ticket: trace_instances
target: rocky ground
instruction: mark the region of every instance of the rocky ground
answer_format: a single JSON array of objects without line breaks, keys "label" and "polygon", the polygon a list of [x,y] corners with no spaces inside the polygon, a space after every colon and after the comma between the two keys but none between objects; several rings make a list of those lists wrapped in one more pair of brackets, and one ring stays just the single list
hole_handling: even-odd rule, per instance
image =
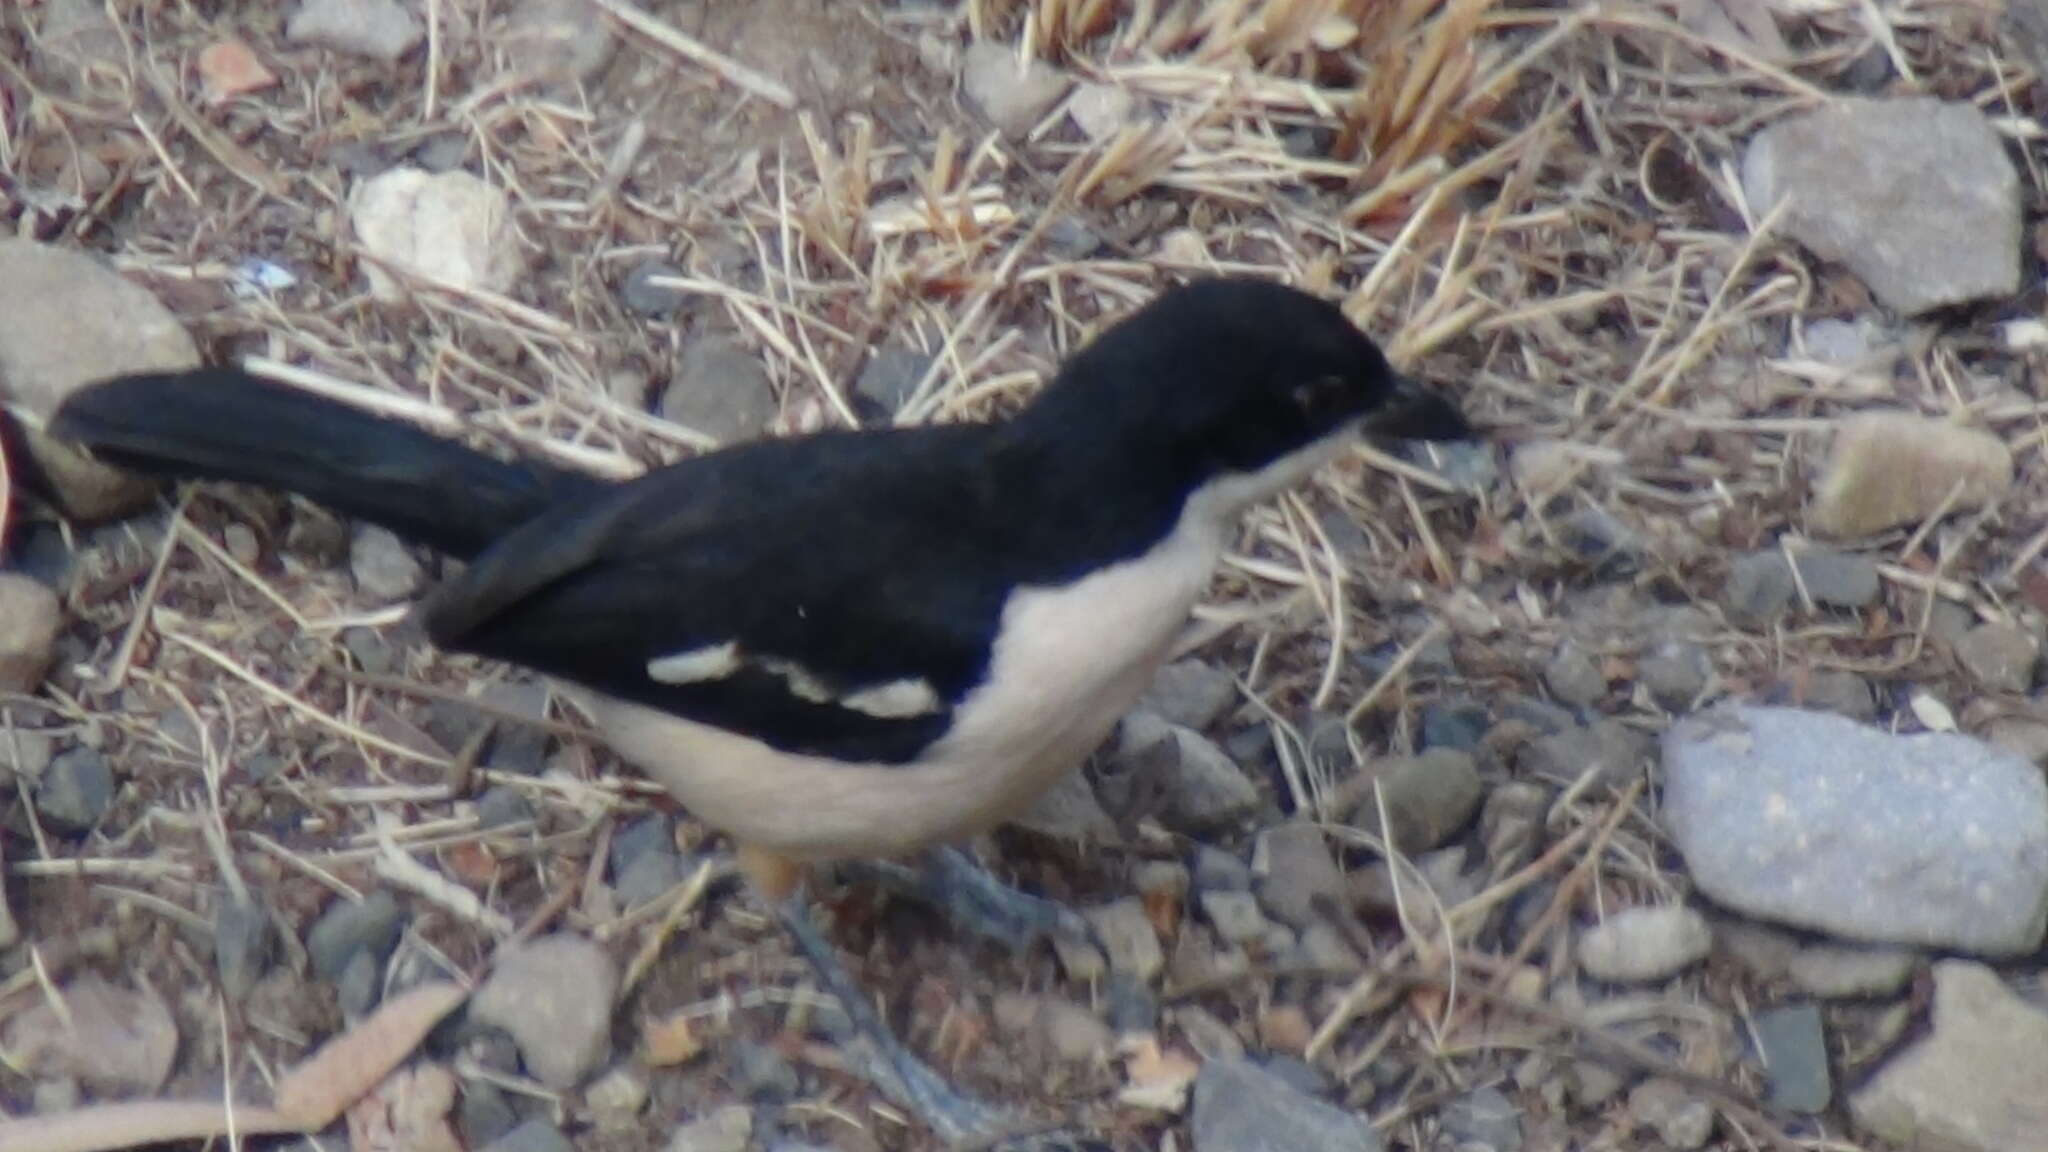
[{"label": "rocky ground", "polygon": [[2048,609],[2041,207],[2048,8],[1751,0],[1561,6],[1280,0],[1259,4],[928,3],[304,0],[288,5],[39,0],[0,13],[0,379],[12,414],[0,621],[6,883],[0,925],[0,1149],[186,1146],[539,1150],[917,1148],[930,1142],[866,1087],[800,963],[731,879],[720,841],[581,737],[580,716],[520,672],[430,651],[402,618],[439,563],[383,532],[229,485],[164,493],[64,452],[37,425],[64,391],[100,374],[235,358],[300,386],[474,440],[622,475],[720,441],[842,424],[977,416],[1009,407],[1105,318],[1186,273],[1256,269],[1324,289],[1491,430],[1488,442],[1399,457],[1368,449],[1252,519],[1177,657],[1113,742],[1028,821],[976,848],[1009,878],[1085,909],[1110,954],[1004,954],[861,882],[828,892],[834,936],[910,1043],[968,1086],[1126,1149],[2047,1148],[2048,703],[2037,690]]}]

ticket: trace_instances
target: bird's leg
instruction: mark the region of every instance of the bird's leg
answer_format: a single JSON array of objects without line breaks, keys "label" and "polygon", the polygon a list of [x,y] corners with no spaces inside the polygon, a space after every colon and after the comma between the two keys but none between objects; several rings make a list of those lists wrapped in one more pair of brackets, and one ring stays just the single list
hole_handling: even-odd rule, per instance
[{"label": "bird's leg", "polygon": [[853,979],[812,918],[802,888],[773,902],[779,920],[808,962],[823,989],[839,1001],[858,1039],[869,1047],[873,1058],[867,1061],[867,1077],[894,1102],[912,1112],[947,1144],[986,1140],[1000,1135],[1007,1125],[995,1109],[953,1087],[900,1042]]},{"label": "bird's leg", "polygon": [[865,862],[860,866],[889,888],[927,904],[944,914],[956,927],[1023,952],[1040,939],[1055,938],[1100,949],[1100,941],[1087,921],[1061,903],[1022,892],[1003,883],[962,851],[948,846],[929,850],[916,867],[886,862]]}]

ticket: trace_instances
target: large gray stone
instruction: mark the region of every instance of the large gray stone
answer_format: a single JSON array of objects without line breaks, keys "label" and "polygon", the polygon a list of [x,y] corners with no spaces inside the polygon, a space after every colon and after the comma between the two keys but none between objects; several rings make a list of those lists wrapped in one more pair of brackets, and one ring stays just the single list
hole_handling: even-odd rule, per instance
[{"label": "large gray stone", "polygon": [[1305,1093],[1272,1071],[1244,1060],[1212,1059],[1204,1065],[1194,1087],[1190,1128],[1195,1152],[1379,1152],[1383,1145],[1378,1134],[1364,1119]]},{"label": "large gray stone", "polygon": [[2018,175],[1987,118],[1972,104],[1925,97],[1848,99],[1774,123],[1753,138],[1743,158],[1742,180],[1751,208],[1759,218],[1787,200],[1779,229],[1823,258],[1847,265],[1886,304],[1906,314],[2015,292],[2019,286],[2021,225]]},{"label": "large gray stone", "polygon": [[58,500],[73,517],[95,519],[119,515],[146,504],[156,490],[155,480],[116,470],[42,434],[40,429],[67,396],[88,383],[127,373],[181,370],[199,365],[198,349],[180,322],[149,292],[81,252],[18,240],[0,240],[0,398],[27,424],[26,446]]},{"label": "large gray stone", "polygon": [[1894,1057],[1850,1099],[1850,1110],[1858,1123],[1899,1146],[1969,1152],[2048,1152],[2048,1094],[2041,1089],[2048,1080],[2048,1015],[2012,993],[1989,968],[1965,961],[1946,961],[1935,966],[1931,1035]]},{"label": "large gray stone", "polygon": [[1701,891],[1741,912],[1859,940],[2009,955],[2035,949],[2048,922],[2048,786],[2032,763],[1969,737],[1948,732],[1895,736],[1838,716],[1790,708],[1728,706],[1686,719],[1667,733],[1664,744],[1664,818]]}]

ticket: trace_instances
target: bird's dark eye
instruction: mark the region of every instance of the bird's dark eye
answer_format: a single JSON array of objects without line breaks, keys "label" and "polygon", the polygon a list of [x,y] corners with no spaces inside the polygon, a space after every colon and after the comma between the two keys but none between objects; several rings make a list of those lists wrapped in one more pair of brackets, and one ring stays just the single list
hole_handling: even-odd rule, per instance
[{"label": "bird's dark eye", "polygon": [[1290,396],[1298,408],[1312,417],[1328,417],[1340,414],[1352,407],[1349,401],[1350,384],[1342,375],[1330,374],[1294,386]]}]

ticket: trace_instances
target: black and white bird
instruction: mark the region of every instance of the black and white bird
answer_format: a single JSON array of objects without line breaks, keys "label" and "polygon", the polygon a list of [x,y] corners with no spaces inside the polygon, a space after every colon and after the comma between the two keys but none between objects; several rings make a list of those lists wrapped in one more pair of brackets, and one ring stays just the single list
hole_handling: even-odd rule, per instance
[{"label": "black and white bird", "polygon": [[[1144,690],[1210,579],[1242,511],[1302,481],[1365,434],[1441,441],[1472,434],[1454,406],[1401,376],[1335,305],[1292,288],[1252,279],[1211,279],[1173,289],[1099,334],[1019,413],[997,422],[823,433],[730,446],[615,483],[530,460],[513,462],[229,368],[117,378],[74,393],[48,429],[116,464],[169,475],[250,482],[299,494],[468,563],[418,606],[429,637],[442,648],[509,661],[548,674],[588,712],[606,743],[734,842],[743,868],[855,1020],[885,1051],[894,1093],[946,1136],[981,1130],[992,1114],[951,1089],[888,1036],[808,919],[800,880],[806,863],[902,856],[951,844],[1017,815],[1101,742]],[[942,872],[981,906],[1054,931],[1072,919],[966,875],[950,853]]]}]

